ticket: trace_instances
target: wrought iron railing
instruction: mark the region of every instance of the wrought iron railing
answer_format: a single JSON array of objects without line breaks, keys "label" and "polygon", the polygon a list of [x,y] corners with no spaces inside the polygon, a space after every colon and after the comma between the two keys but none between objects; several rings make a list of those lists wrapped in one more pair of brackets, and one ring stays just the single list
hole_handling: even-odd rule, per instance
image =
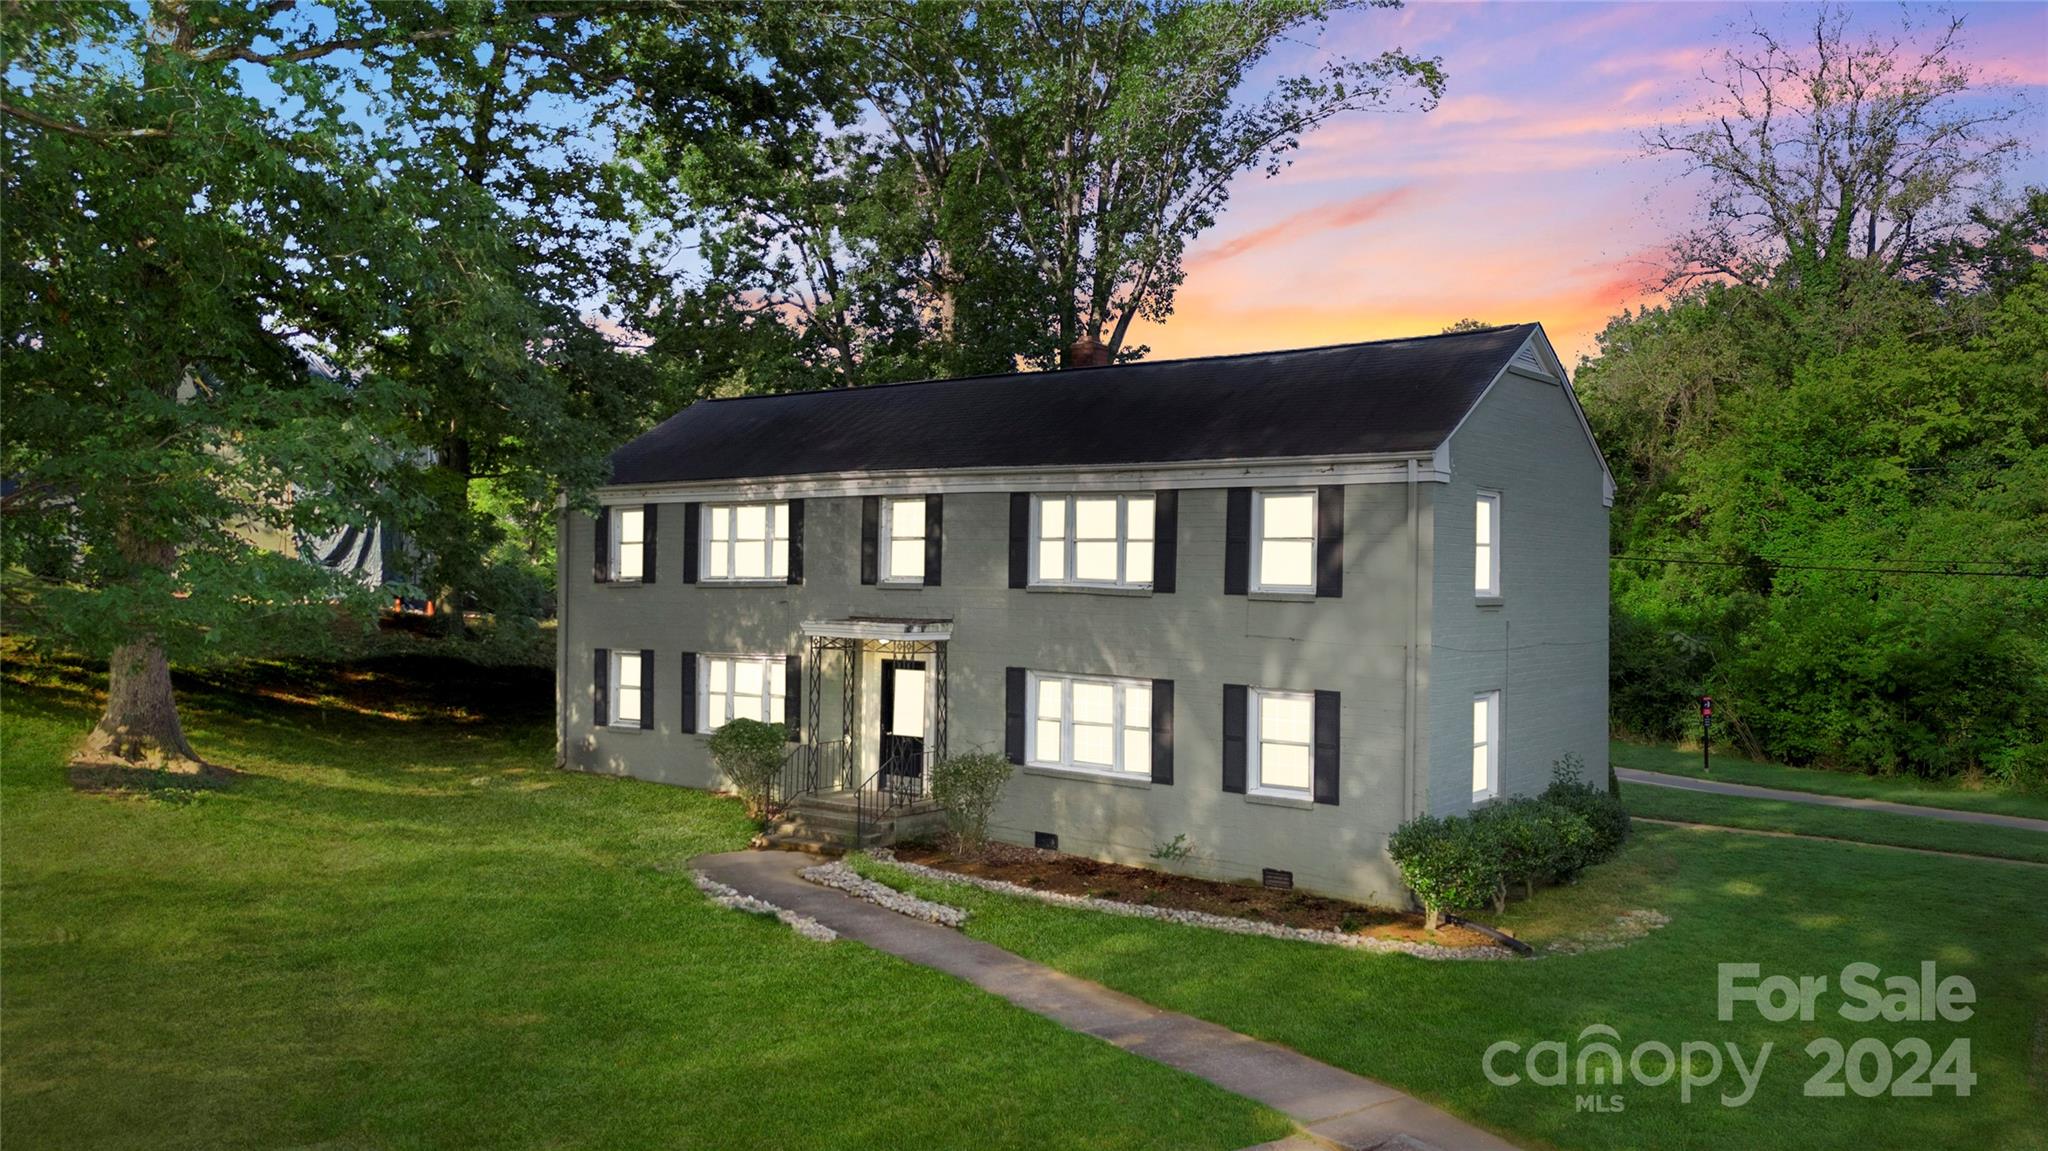
[{"label": "wrought iron railing", "polygon": [[849,759],[845,742],[836,742],[825,744],[798,744],[786,756],[770,800],[771,807],[779,811],[786,808],[801,796],[845,786],[846,765]]},{"label": "wrought iron railing", "polygon": [[865,845],[868,833],[892,813],[914,805],[925,797],[929,759],[923,749],[897,751],[859,787],[856,793],[856,846]]}]

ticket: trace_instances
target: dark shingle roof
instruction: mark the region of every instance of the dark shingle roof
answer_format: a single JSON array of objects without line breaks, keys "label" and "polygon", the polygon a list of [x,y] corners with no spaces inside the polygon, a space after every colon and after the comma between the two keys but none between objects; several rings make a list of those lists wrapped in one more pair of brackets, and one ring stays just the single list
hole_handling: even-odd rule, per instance
[{"label": "dark shingle roof", "polygon": [[1428,451],[1440,445],[1536,328],[1529,324],[1470,332],[1256,354],[1135,363],[1057,372],[1012,374],[699,402],[614,452],[611,483],[630,484],[919,469],[1086,466]]}]

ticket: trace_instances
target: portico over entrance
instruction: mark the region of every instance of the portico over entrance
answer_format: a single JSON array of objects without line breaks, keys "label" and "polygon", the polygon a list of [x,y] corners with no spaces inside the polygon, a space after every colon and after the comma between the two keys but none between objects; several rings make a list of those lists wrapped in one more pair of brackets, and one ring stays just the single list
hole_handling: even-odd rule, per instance
[{"label": "portico over entrance", "polygon": [[805,621],[801,627],[805,647],[802,674],[804,724],[802,749],[785,781],[783,802],[808,793],[845,791],[881,793],[894,803],[912,803],[926,794],[929,765],[945,755],[947,734],[947,648],[954,623],[947,619],[853,616],[839,619]]}]

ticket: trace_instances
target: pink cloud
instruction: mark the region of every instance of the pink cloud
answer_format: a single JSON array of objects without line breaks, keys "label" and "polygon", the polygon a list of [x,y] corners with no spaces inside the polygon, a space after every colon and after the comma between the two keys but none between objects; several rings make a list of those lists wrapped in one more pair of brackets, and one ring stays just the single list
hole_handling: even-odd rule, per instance
[{"label": "pink cloud", "polygon": [[1244,233],[1196,255],[1195,261],[1206,264],[1220,262],[1259,248],[1287,242],[1318,233],[1356,227],[1393,211],[1410,198],[1413,189],[1405,186],[1366,194],[1343,201],[1324,204],[1287,216],[1272,224]]}]

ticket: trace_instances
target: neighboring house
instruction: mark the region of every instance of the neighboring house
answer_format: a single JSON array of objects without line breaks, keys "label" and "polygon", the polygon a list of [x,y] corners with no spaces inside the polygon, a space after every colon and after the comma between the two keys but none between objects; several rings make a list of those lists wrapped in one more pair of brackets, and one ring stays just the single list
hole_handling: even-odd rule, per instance
[{"label": "neighboring house", "polygon": [[1295,886],[1385,904],[1405,898],[1385,837],[1416,813],[1458,814],[1498,796],[1541,790],[1560,756],[1578,754],[1592,779],[1606,779],[1609,476],[1564,371],[1538,325],[1289,351],[700,402],[615,452],[601,517],[563,513],[558,737],[564,766],[697,787],[717,786],[706,735],[735,715],[788,723],[793,740],[783,799],[827,812],[836,793],[862,788],[861,817],[919,803],[928,760],[975,747],[1001,751],[1019,765],[993,821],[998,838],[1136,864],[1177,834],[1195,845],[1186,869],[1226,879],[1287,872]]}]

